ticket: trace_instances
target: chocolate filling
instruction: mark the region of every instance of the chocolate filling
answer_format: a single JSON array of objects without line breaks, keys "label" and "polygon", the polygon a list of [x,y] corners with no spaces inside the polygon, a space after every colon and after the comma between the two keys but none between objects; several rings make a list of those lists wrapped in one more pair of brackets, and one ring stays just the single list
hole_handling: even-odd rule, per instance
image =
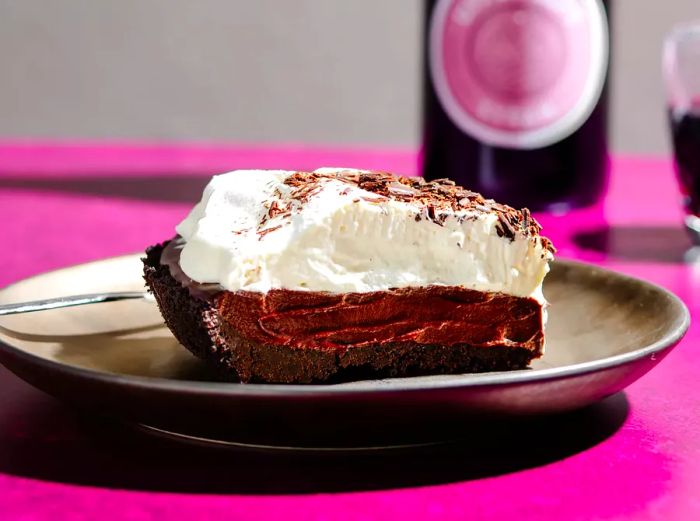
[{"label": "chocolate filling", "polygon": [[474,347],[488,348],[493,346],[520,347],[540,353],[544,341],[541,304],[536,299],[473,290],[458,286],[442,286],[410,287],[363,293],[337,293],[275,289],[266,293],[224,290],[217,284],[201,284],[188,277],[179,266],[181,241],[176,239],[166,244],[159,263],[167,266],[172,277],[188,290],[193,298],[210,302],[224,320],[233,323],[240,334],[251,341],[300,349],[329,350],[344,350],[361,346],[408,342],[445,345],[468,344]]},{"label": "chocolate filling", "polygon": [[278,290],[262,294],[197,288],[197,282],[176,279],[163,259],[163,245],[147,249],[144,265],[145,280],[156,298],[166,323],[181,344],[210,364],[227,379],[276,383],[334,382],[370,378],[522,369],[542,354],[543,335],[541,307],[535,300],[452,288],[402,290],[346,295]]}]

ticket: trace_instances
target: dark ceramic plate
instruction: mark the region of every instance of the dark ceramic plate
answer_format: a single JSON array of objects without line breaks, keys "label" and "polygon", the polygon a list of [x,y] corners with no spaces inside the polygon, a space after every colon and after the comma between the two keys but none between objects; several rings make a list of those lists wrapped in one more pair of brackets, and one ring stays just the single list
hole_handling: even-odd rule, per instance
[{"label": "dark ceramic plate", "polygon": [[[342,448],[400,446],[426,443],[457,437],[465,429],[472,430],[487,419],[555,413],[580,408],[619,391],[653,368],[683,336],[689,326],[689,314],[683,303],[670,292],[646,282],[586,264],[556,260],[545,284],[545,294],[550,303],[546,355],[527,370],[497,373],[450,375],[350,382],[331,385],[270,385],[215,382],[200,362],[179,345],[164,326],[155,304],[145,301],[116,302],[0,318],[0,361],[21,378],[41,389],[71,403],[135,423],[152,432],[197,441],[281,447]],[[0,304],[97,291],[137,290],[142,288],[141,265],[138,254],[68,268],[24,280],[0,291]]]}]

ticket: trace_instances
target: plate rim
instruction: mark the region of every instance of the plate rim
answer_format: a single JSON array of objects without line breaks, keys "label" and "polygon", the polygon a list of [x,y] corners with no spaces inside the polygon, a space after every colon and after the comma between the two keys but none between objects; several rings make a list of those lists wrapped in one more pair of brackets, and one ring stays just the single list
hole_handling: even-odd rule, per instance
[{"label": "plate rim", "polygon": [[[655,283],[591,263],[565,258],[555,258],[553,263],[612,274],[621,279],[638,283],[663,294],[678,307],[680,321],[655,342],[639,349],[597,360],[545,369],[444,375],[444,380],[428,381],[421,377],[407,377],[367,380],[336,384],[276,384],[177,380],[159,377],[118,374],[74,366],[44,358],[10,345],[0,339],[0,351],[54,371],[66,373],[74,377],[100,381],[104,383],[169,392],[185,392],[206,395],[211,394],[221,396],[294,398],[300,396],[330,396],[423,391],[529,384],[578,376],[626,365],[641,359],[670,350],[680,342],[687,332],[692,319],[688,307],[675,293]],[[103,258],[45,271],[22,279],[0,288],[0,296],[17,286],[41,277],[105,262],[141,258],[145,254],[140,252]]]}]

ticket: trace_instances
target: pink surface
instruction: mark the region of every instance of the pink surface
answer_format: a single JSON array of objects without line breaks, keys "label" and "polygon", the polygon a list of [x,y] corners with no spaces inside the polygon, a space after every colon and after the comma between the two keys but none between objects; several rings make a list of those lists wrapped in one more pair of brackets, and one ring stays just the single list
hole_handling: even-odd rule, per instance
[{"label": "pink surface", "polygon": [[[625,391],[629,412],[609,436],[566,454],[504,471],[489,469],[479,475],[467,472],[470,461],[445,461],[445,478],[416,476],[416,486],[406,486],[378,456],[357,456],[352,464],[331,457],[318,459],[242,455],[209,461],[211,472],[231,486],[188,486],[186,476],[174,486],[173,476],[188,469],[171,452],[156,460],[136,437],[110,438],[109,433],[0,368],[0,519],[38,520],[129,519],[339,519],[563,519],[700,520],[700,358],[695,348],[699,331],[694,324],[685,339],[656,369]],[[141,250],[146,245],[166,238],[189,207],[188,196],[206,181],[202,174],[244,166],[300,168],[325,165],[354,165],[413,173],[416,155],[408,152],[322,150],[288,147],[283,149],[208,147],[97,147],[90,145],[57,147],[24,145],[0,146],[0,212],[5,250],[0,259],[0,285],[49,269],[106,256]],[[678,293],[688,305],[695,319],[700,309],[700,267],[683,261],[693,256],[682,230],[670,162],[662,159],[624,157],[615,159],[610,193],[603,207],[564,217],[541,217],[562,256],[582,258],[656,282]],[[382,486],[357,487],[357,478],[342,486],[346,465],[363,465],[368,475],[383,474]],[[254,485],[284,463],[291,481],[312,483],[293,494],[295,487]],[[564,443],[558,431],[547,431],[533,451],[545,454],[554,446]],[[418,455],[408,454],[398,472],[407,473],[421,464]],[[149,464],[150,486],[128,475]],[[324,472],[339,491],[322,493]],[[245,473],[255,466],[258,472],[247,479]],[[464,473],[455,472],[454,465],[466,467]],[[127,475],[126,479],[110,481],[116,475]]]}]

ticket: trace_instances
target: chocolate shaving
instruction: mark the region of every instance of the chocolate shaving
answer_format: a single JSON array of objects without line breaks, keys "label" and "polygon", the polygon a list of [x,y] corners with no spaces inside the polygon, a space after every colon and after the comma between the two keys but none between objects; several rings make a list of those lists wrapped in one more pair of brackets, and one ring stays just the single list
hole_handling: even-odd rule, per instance
[{"label": "chocolate shaving", "polygon": [[499,236],[514,240],[515,236],[515,230],[510,221],[507,215],[503,213],[499,213],[498,218],[500,226],[497,226],[497,232]]},{"label": "chocolate shaving", "polygon": [[259,236],[257,240],[262,240],[263,237],[269,233],[281,228],[282,226],[283,225],[278,225],[273,227],[272,227],[262,230],[260,230],[257,232]]},{"label": "chocolate shaving", "polygon": [[552,253],[556,253],[556,249],[553,244],[548,238],[544,237],[540,237],[539,239],[541,245],[544,250],[548,250]]},{"label": "chocolate shaving", "polygon": [[405,197],[414,197],[417,193],[415,189],[408,185],[401,183],[397,182],[393,182],[388,185],[388,191],[392,196]]},{"label": "chocolate shaving", "polygon": [[375,204],[383,202],[387,201],[385,200],[387,199],[382,197],[378,198],[373,198],[362,196],[361,195],[360,199],[366,202],[372,203]]},{"label": "chocolate shaving", "polygon": [[528,231],[530,226],[531,216],[529,209],[525,208],[521,209],[522,220],[521,224],[521,228],[523,232],[527,232]]},{"label": "chocolate shaving", "polygon": [[277,201],[273,200],[270,204],[268,211],[268,217],[271,218],[287,213],[289,211],[285,208],[282,208],[278,203]]}]

